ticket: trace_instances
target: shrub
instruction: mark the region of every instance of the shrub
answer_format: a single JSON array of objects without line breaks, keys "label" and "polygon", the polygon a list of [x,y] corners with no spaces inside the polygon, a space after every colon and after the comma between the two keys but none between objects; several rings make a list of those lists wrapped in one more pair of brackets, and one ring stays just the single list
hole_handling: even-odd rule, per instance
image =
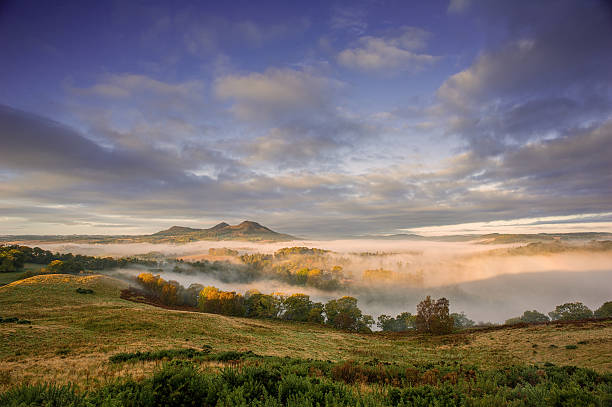
[{"label": "shrub", "polygon": [[211,349],[208,345],[201,350],[198,350],[190,348],[170,349],[143,352],[121,353],[114,355],[109,358],[110,362],[114,363],[142,361],[149,361],[165,359],[171,359],[182,358],[191,359],[196,357],[208,355]]}]

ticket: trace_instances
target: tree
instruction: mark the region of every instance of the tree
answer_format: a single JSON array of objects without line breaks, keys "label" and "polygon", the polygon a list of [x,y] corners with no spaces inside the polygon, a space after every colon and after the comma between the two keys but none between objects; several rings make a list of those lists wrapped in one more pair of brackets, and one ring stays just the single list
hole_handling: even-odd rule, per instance
[{"label": "tree", "polygon": [[25,254],[23,250],[18,249],[19,246],[0,246],[0,272],[13,272],[21,270],[24,266],[25,260]]},{"label": "tree", "polygon": [[325,306],[325,312],[328,324],[336,328],[356,332],[365,332],[370,331],[369,326],[373,324],[373,320],[371,316],[362,314],[361,310],[357,306],[357,299],[353,297],[345,296],[336,300],[330,300]]},{"label": "tree", "polygon": [[513,325],[522,323],[521,317],[514,317],[505,321],[505,325]]},{"label": "tree", "polygon": [[594,313],[586,306],[580,302],[575,302],[573,303],[567,303],[560,305],[558,305],[554,311],[549,312],[549,316],[550,316],[552,320],[578,320],[592,318]]},{"label": "tree", "polygon": [[281,309],[281,304],[280,299],[272,295],[257,293],[247,295],[245,301],[246,315],[247,317],[266,318],[277,318]]},{"label": "tree", "polygon": [[325,322],[325,319],[323,315],[324,311],[324,306],[322,303],[318,302],[317,303],[313,303],[308,315],[307,321],[309,322],[321,324]]},{"label": "tree", "polygon": [[284,299],[283,304],[284,312],[282,316],[283,319],[303,322],[308,320],[310,312],[313,306],[313,304],[308,295],[297,293],[299,294],[294,294]]},{"label": "tree", "polygon": [[450,314],[450,316],[453,320],[454,327],[458,329],[461,329],[471,327],[475,325],[474,321],[468,318],[464,312],[460,312],[462,313],[454,313]]},{"label": "tree", "polygon": [[202,289],[199,295],[198,302],[198,307],[202,312],[215,313],[219,314],[221,311],[221,307],[219,299],[220,291],[219,289],[213,286],[207,286]]},{"label": "tree", "polygon": [[541,313],[536,310],[532,310],[532,311],[527,310],[527,312],[526,310],[521,318],[520,316],[520,318],[522,322],[531,323],[548,322],[550,321],[549,317]]},{"label": "tree", "polygon": [[439,334],[448,333],[452,331],[454,323],[453,319],[449,314],[449,301],[445,298],[441,298],[435,301],[429,296],[417,305],[416,327],[418,331]]},{"label": "tree", "polygon": [[609,302],[606,302],[594,312],[595,317],[600,318],[612,317],[612,301],[607,301]]},{"label": "tree", "polygon": [[512,325],[522,323],[535,323],[548,322],[550,321],[549,317],[535,310],[530,311],[528,310],[523,313],[523,316],[511,318],[505,321],[505,325]]},{"label": "tree", "polygon": [[379,316],[378,319],[377,325],[381,330],[385,331],[400,332],[415,328],[415,316],[408,312],[403,312],[394,318],[383,314],[384,315]]}]

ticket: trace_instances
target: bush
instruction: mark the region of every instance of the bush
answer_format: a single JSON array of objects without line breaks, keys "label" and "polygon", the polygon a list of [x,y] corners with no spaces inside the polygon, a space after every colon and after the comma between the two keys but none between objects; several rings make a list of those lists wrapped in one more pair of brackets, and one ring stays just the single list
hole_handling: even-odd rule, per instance
[{"label": "bush", "polygon": [[191,359],[197,357],[208,355],[211,349],[208,345],[201,350],[198,350],[190,348],[170,349],[155,351],[139,352],[141,351],[130,353],[121,353],[114,355],[109,358],[110,362],[114,363],[142,361],[149,361],[165,359],[171,359],[182,358]]},{"label": "bush", "polygon": [[[71,386],[41,385],[21,385],[0,395],[0,405],[10,407],[33,406],[70,406],[74,407],[115,406],[249,406],[389,406],[403,405],[426,406],[482,406],[499,405],[522,406],[606,406],[612,403],[612,375],[570,366],[557,366],[548,363],[541,366],[515,366],[492,370],[480,370],[464,366],[432,363],[410,367],[396,364],[344,362],[336,363],[286,358],[263,357],[237,368],[225,368],[220,371],[200,371],[190,362],[177,360],[166,363],[151,376],[142,380],[120,379],[94,391],[82,392]],[[364,389],[365,383],[377,385]]]}]

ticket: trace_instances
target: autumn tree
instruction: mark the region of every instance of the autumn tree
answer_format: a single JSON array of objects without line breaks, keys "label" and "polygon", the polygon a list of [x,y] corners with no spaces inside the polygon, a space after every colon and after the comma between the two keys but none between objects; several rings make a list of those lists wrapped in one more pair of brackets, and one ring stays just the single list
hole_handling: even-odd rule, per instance
[{"label": "autumn tree", "polygon": [[415,322],[417,331],[438,334],[442,334],[451,332],[453,328],[454,322],[453,318],[449,315],[449,301],[445,298],[441,298],[437,300],[432,300],[430,296],[427,296],[425,300],[421,301],[417,306],[417,314]]}]

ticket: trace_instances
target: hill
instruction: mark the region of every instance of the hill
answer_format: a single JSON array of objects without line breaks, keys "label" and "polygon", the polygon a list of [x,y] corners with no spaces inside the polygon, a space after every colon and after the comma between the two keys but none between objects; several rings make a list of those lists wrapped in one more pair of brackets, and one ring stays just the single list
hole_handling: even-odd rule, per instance
[{"label": "hill", "polygon": [[[0,383],[0,391],[17,384],[40,381],[73,382],[85,388],[99,386],[112,377],[131,375],[137,378],[147,376],[158,367],[158,362],[140,362],[136,364],[116,365],[109,363],[109,357],[120,352],[131,352],[178,348],[201,348],[208,344],[215,352],[232,351],[253,351],[261,355],[337,361],[344,360],[368,361],[373,359],[391,363],[460,363],[485,368],[502,368],[514,365],[550,362],[591,368],[601,372],[612,371],[612,321],[587,322],[574,325],[543,325],[485,331],[470,331],[438,337],[413,334],[357,334],[340,331],[321,325],[229,317],[213,314],[168,310],[120,299],[120,291],[127,283],[103,276],[44,275],[22,280],[0,287],[0,317],[15,317],[29,320],[33,324],[0,324],[0,378],[4,373],[5,381]],[[76,294],[76,288],[92,289],[94,294]]]},{"label": "hill", "polygon": [[256,222],[247,220],[237,225],[232,226],[224,222],[218,224],[208,229],[196,229],[187,227],[175,226],[165,230],[149,235],[153,238],[158,237],[163,237],[194,240],[224,240],[277,241],[296,240],[293,236],[276,232]]},{"label": "hill", "polygon": [[28,243],[39,242],[46,242],[69,243],[67,242],[104,244],[117,243],[183,243],[206,240],[218,241],[223,240],[258,241],[272,241],[276,242],[296,240],[294,236],[277,232],[256,222],[247,220],[237,225],[232,225],[222,222],[208,229],[202,229],[179,226],[173,226],[167,229],[148,235],[119,235],[115,236],[103,235],[61,235],[39,236],[34,235],[12,236],[0,236],[0,242],[24,242]]}]

